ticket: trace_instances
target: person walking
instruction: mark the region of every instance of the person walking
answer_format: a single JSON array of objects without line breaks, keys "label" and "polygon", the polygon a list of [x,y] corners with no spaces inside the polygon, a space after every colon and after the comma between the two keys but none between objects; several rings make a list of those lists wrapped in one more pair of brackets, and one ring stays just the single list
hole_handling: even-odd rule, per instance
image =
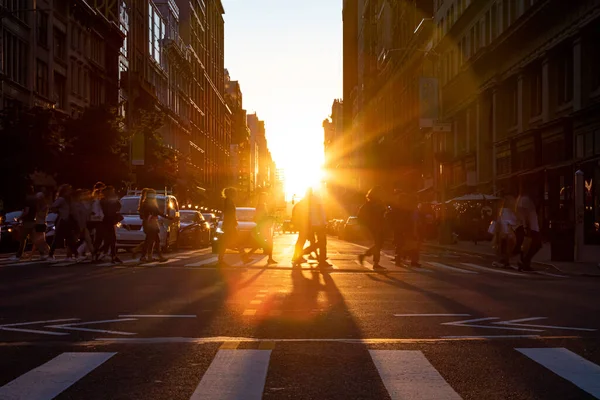
[{"label": "person walking", "polygon": [[33,186],[28,186],[25,201],[25,206],[22,211],[21,220],[20,239],[18,248],[15,256],[11,257],[11,261],[19,261],[23,255],[28,241],[29,240],[33,241],[36,223],[35,219],[37,211],[37,199],[35,196]]},{"label": "person walking", "polygon": [[92,207],[92,212],[90,216],[90,220],[88,223],[88,228],[93,237],[93,243],[95,251],[94,256],[95,261],[97,261],[104,256],[99,253],[99,249],[101,248],[105,238],[103,230],[103,223],[104,216],[101,205],[102,196],[102,192],[106,186],[103,182],[98,182],[94,185],[91,197]]},{"label": "person walking", "polygon": [[159,217],[168,218],[160,211],[156,197],[156,191],[152,189],[148,189],[147,191],[145,200],[141,207],[140,214],[144,216],[146,222],[145,225],[146,238],[145,243],[146,256],[145,260],[150,261],[153,259],[153,251],[155,247],[158,254],[158,261],[163,262],[168,261],[162,254],[160,239],[160,232]]},{"label": "person walking", "polygon": [[307,261],[303,256],[304,254],[304,246],[307,240],[309,240],[311,247],[315,247],[316,242],[314,238],[314,232],[310,231],[309,214],[309,199],[312,195],[312,188],[308,188],[303,198],[295,204],[292,210],[292,224],[298,232],[297,240],[294,249],[294,254],[292,260],[292,265],[299,265]]},{"label": "person walking", "polygon": [[123,218],[120,213],[121,207],[121,203],[113,186],[108,186],[103,189],[102,194],[101,206],[103,215],[101,230],[103,232],[104,238],[105,253],[111,252],[111,262],[114,264],[121,264],[122,262],[117,255],[116,240],[116,226]]},{"label": "person walking", "polygon": [[541,249],[542,245],[539,223],[538,217],[535,204],[529,195],[522,192],[517,201],[517,215],[521,222],[521,226],[517,228],[517,247],[521,252],[521,260],[519,264],[519,270],[524,271],[532,271],[531,262],[536,253]]},{"label": "person walking", "polygon": [[78,255],[78,261],[82,261],[86,257],[86,253],[89,251],[92,256],[94,253],[94,249],[92,239],[88,227],[88,223],[92,212],[90,195],[89,191],[79,189],[74,192],[71,204],[71,213],[76,240],[79,240]]},{"label": "person walking", "polygon": [[494,246],[500,259],[492,263],[493,267],[506,268],[512,268],[516,269],[519,267],[515,267],[511,264],[511,260],[517,241],[517,237],[515,231],[518,225],[518,220],[515,212],[516,206],[516,199],[511,194],[504,197],[503,204],[495,223],[493,241]]},{"label": "person walking", "polygon": [[138,213],[140,218],[142,222],[142,230],[145,235],[144,241],[143,241],[132,249],[132,258],[137,258],[137,253],[141,253],[140,262],[146,262],[146,244],[148,237],[146,222],[148,216],[146,213],[146,208],[145,206],[147,198],[147,194],[150,189],[146,188],[141,190],[140,199],[138,205]]},{"label": "person walking", "polygon": [[[266,199],[267,201],[267,194],[263,192],[259,194],[258,201],[255,211],[255,217],[256,227],[253,233],[253,235],[257,243],[259,243],[263,250],[268,256],[267,264],[274,264],[278,263],[273,258],[273,217],[269,214]],[[252,254],[258,249],[254,248],[248,253]]]},{"label": "person walking", "polygon": [[53,203],[50,208],[57,211],[58,215],[55,231],[55,236],[52,244],[50,248],[49,257],[54,261],[54,255],[57,245],[61,245],[65,244],[67,259],[70,259],[76,251],[72,233],[72,225],[70,205],[70,200],[72,192],[72,187],[67,184],[63,184],[59,188],[56,200]]},{"label": "person walking", "polygon": [[249,259],[243,248],[238,247],[238,235],[237,228],[238,224],[237,219],[235,202],[237,195],[236,188],[230,187],[223,190],[222,195],[224,203],[223,211],[222,226],[223,235],[222,236],[223,240],[219,247],[218,258],[218,264],[222,266],[226,266],[224,258],[227,248],[237,249],[242,260],[242,262],[247,263]]},{"label": "person walking", "polygon": [[366,201],[361,207],[358,213],[358,220],[367,230],[373,241],[373,245],[365,252],[357,257],[362,266],[366,257],[373,256],[373,269],[386,269],[379,264],[380,260],[380,253],[383,245],[385,234],[385,207],[382,202],[383,192],[382,187],[375,186],[366,194]]},{"label": "person walking", "polygon": [[35,229],[33,241],[32,255],[35,250],[39,251],[41,261],[46,260],[49,249],[49,247],[46,241],[47,223],[46,224],[49,206],[47,199],[47,193],[46,189],[42,187],[40,191],[36,194],[37,206],[37,210],[35,218]]},{"label": "person walking", "polygon": [[316,242],[303,250],[303,254],[306,255],[318,250],[318,254],[317,258],[319,262],[318,267],[323,269],[332,268],[331,264],[327,262],[327,238],[326,225],[327,223],[324,206],[319,196],[315,195],[313,191],[311,190],[307,199],[308,219],[308,238],[316,238]]}]

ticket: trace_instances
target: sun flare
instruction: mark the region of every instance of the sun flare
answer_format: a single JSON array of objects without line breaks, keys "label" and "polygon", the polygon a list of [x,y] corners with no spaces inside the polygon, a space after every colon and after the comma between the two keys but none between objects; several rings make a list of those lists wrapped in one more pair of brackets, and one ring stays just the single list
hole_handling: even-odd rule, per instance
[{"label": "sun flare", "polygon": [[303,197],[308,188],[319,189],[321,186],[324,176],[322,165],[315,163],[306,162],[286,168],[285,169],[285,193],[287,201],[291,201],[294,196],[298,199]]}]

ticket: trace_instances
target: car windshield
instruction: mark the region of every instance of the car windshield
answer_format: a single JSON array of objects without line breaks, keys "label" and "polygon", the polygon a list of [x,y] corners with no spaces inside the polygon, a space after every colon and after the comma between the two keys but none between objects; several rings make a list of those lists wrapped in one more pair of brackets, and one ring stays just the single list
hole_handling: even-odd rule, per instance
[{"label": "car windshield", "polygon": [[191,223],[195,222],[198,214],[193,212],[180,212],[180,221],[184,223]]},{"label": "car windshield", "polygon": [[[126,215],[135,215],[139,214],[138,211],[139,201],[140,197],[129,197],[121,199],[121,214]],[[164,213],[165,205],[165,197],[157,197],[158,206],[160,211]]]},{"label": "car windshield", "polygon": [[239,207],[236,211],[236,216],[238,221],[247,222],[254,221],[255,209],[239,209]]},{"label": "car windshield", "polygon": [[18,221],[22,214],[22,211],[13,211],[15,212],[10,212],[5,215],[5,221],[8,223],[13,223]]},{"label": "car windshield", "polygon": [[206,221],[211,222],[213,221],[214,217],[212,214],[202,214]]}]

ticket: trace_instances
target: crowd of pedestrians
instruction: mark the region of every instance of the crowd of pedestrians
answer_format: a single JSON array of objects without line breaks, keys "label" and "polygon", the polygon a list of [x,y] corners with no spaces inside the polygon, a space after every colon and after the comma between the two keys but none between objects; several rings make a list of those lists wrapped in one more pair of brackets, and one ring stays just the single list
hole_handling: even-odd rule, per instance
[{"label": "crowd of pedestrians", "polygon": [[[65,184],[59,187],[54,202],[49,198],[47,192],[43,189],[35,194],[32,186],[28,190],[21,218],[22,222],[19,245],[13,260],[20,260],[23,256],[28,241],[32,243],[32,255],[37,252],[42,260],[55,260],[55,250],[60,247],[65,247],[67,260],[80,261],[87,259],[97,261],[104,260],[108,255],[113,263],[121,263],[116,251],[116,238],[115,229],[116,225],[122,218],[120,211],[121,205],[114,187],[99,182],[94,185],[93,190],[85,189],[73,189],[71,185]],[[46,240],[47,224],[47,217],[49,212],[55,212],[57,216],[54,226],[54,239],[49,247]]]}]

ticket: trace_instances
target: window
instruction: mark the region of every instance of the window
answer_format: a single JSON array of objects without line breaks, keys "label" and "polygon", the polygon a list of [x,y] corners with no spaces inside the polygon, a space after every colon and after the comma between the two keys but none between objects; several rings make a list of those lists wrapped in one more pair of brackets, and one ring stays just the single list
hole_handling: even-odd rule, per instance
[{"label": "window", "polygon": [[535,66],[532,70],[529,77],[530,83],[530,112],[532,117],[540,115],[542,111],[542,75],[541,66]]},{"label": "window", "polygon": [[152,3],[149,3],[149,53],[156,62],[160,64],[161,62],[161,57],[160,40],[164,37],[165,31],[165,24],[157,9],[156,10]]},{"label": "window", "polygon": [[478,39],[477,37],[476,39],[476,31],[475,26],[472,26],[470,32],[470,33],[469,53],[466,58],[468,59],[469,58],[475,54],[476,45],[475,44]]},{"label": "window", "polygon": [[495,39],[498,35],[498,12],[497,3],[494,3],[491,8],[491,24],[490,29],[491,39],[490,41]]},{"label": "window", "polygon": [[511,160],[510,154],[510,150],[506,149],[502,151],[498,151],[496,158],[496,171],[497,175],[505,175],[511,173],[511,168],[510,164]]},{"label": "window", "polygon": [[558,71],[558,104],[561,105],[570,102],[573,96],[573,54],[569,46],[568,50],[563,52],[558,58],[557,73]]},{"label": "window", "polygon": [[58,59],[65,60],[66,58],[66,47],[65,49],[66,41],[65,34],[62,32],[56,29],[54,29],[54,54]]},{"label": "window", "polygon": [[64,109],[66,104],[66,78],[63,76],[55,72],[54,75],[54,99],[56,106],[60,109]]},{"label": "window", "polygon": [[48,65],[40,60],[37,60],[36,65],[36,92],[43,96],[48,96]]},{"label": "window", "polygon": [[600,90],[600,52],[598,52],[596,47],[598,42],[600,39],[600,35],[598,35],[592,43],[595,43],[590,47],[590,51],[585,52],[585,57],[589,57],[588,67],[590,74],[590,90],[593,92]]},{"label": "window", "polygon": [[509,119],[510,127],[516,126],[518,122],[518,84],[516,79],[514,79],[509,83],[508,94],[508,103],[507,105],[509,113],[508,114]]},{"label": "window", "polygon": [[37,44],[44,47],[48,47],[48,14],[39,10],[37,13]]},{"label": "window", "polygon": [[3,37],[3,55],[2,59],[3,63],[2,67],[4,73],[8,78],[17,83],[26,86],[27,82],[28,49],[27,44],[19,39],[7,30],[5,30]]},{"label": "window", "polygon": [[13,16],[27,23],[26,19],[28,14],[26,10],[29,8],[27,0],[4,0],[3,5],[10,14],[9,15]]},{"label": "window", "polygon": [[90,57],[92,61],[99,65],[104,65],[104,42],[97,34],[92,34],[90,38]]}]

